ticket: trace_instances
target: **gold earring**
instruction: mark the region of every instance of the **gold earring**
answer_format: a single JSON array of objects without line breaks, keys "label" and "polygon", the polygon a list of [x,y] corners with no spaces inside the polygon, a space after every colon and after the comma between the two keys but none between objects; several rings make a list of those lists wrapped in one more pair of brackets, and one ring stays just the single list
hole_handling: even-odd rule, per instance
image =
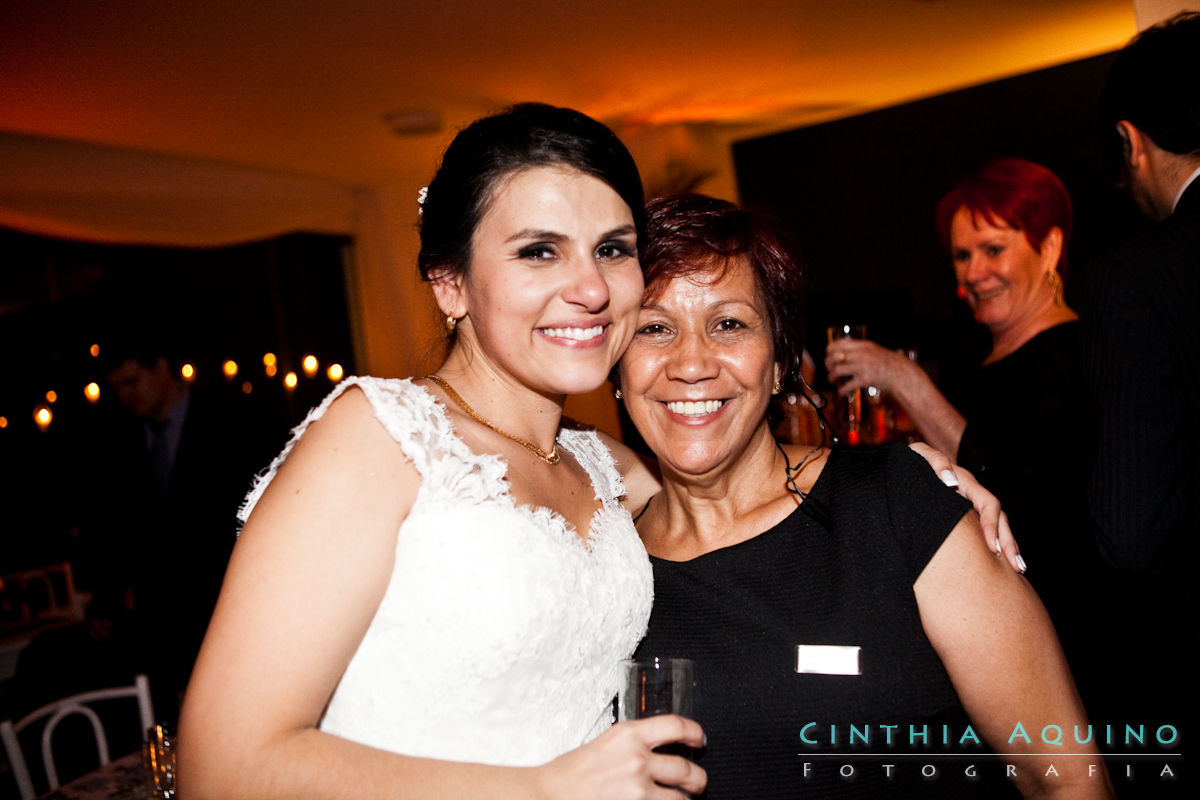
[{"label": "gold earring", "polygon": [[614,396],[617,400],[621,400],[623,397],[621,390],[618,388],[614,390]]},{"label": "gold earring", "polygon": [[776,380],[773,385],[772,390],[772,394],[776,395],[782,392],[782,386],[780,381]]},{"label": "gold earring", "polygon": [[1053,301],[1056,306],[1063,306],[1063,284],[1060,276],[1056,269],[1053,269],[1047,273],[1047,279],[1052,291]]},{"label": "gold earring", "polygon": [[458,319],[451,315],[447,315],[445,322],[445,326],[448,333],[452,333],[455,331]]}]

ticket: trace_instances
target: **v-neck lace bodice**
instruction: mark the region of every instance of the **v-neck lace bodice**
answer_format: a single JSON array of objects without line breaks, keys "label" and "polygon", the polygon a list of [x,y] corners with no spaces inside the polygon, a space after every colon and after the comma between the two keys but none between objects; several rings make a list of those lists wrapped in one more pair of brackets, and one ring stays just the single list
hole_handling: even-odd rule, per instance
[{"label": "v-neck lace bodice", "polygon": [[587,470],[599,505],[584,539],[561,515],[549,508],[515,504],[505,477],[508,466],[498,456],[473,453],[455,432],[443,406],[429,392],[407,380],[347,378],[297,428],[290,443],[251,492],[241,513],[246,518],[294,443],[341,392],[354,385],[363,391],[378,419],[423,477],[419,495],[397,535],[394,566],[387,590],[320,723],[321,730],[395,752],[454,760],[516,765],[540,764],[595,737],[611,723],[611,701],[618,688],[620,660],[629,656],[645,631],[652,597],[650,565],[627,512],[618,503],[624,489],[611,454],[593,431],[561,430],[556,441]]}]

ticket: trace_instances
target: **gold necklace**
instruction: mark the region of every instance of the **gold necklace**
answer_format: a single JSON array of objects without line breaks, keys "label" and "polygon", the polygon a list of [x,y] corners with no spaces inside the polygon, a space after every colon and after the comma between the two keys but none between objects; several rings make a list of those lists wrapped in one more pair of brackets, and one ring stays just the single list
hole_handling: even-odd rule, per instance
[{"label": "gold necklace", "polygon": [[560,457],[555,444],[549,452],[538,447],[529,441],[503,430],[479,415],[453,388],[449,383],[436,374],[428,374],[425,378],[439,385],[446,393],[465,413],[478,422],[497,433],[521,445],[547,464],[553,465],[559,463]]}]

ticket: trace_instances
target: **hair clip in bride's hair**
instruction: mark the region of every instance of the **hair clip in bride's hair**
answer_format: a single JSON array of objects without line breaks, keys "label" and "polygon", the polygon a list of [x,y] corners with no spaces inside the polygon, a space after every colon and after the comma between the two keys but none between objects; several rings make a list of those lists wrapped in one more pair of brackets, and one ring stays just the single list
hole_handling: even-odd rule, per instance
[{"label": "hair clip in bride's hair", "polygon": [[423,206],[426,202],[428,191],[428,185],[419,189],[417,201],[419,206],[418,211],[419,215],[423,215]]}]

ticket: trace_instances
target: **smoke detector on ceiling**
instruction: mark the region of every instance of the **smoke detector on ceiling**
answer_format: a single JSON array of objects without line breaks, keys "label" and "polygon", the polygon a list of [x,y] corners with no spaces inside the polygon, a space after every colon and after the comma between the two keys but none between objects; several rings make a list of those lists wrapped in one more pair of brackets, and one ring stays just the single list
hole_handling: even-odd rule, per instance
[{"label": "smoke detector on ceiling", "polygon": [[388,126],[392,133],[398,136],[409,136],[436,133],[442,130],[443,126],[441,114],[437,111],[429,109],[409,108],[405,108],[392,111],[384,116],[384,121]]}]

